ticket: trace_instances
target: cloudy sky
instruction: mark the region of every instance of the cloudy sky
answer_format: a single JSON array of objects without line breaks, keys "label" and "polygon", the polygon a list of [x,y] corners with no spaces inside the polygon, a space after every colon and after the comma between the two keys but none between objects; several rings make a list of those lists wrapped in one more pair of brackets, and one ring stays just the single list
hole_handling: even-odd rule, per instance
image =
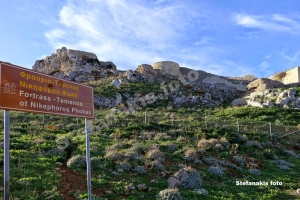
[{"label": "cloudy sky", "polygon": [[253,74],[257,77],[267,77],[277,72],[283,71],[300,65],[300,17],[298,0],[225,0],[95,0],[11,0],[7,1],[0,1],[0,60],[8,62],[25,67],[31,68],[36,60],[56,52],[58,48],[64,46],[70,49],[76,49],[95,53],[100,61],[113,61],[119,69],[134,69],[140,64],[151,64],[158,61],[170,60],[177,62],[180,66],[198,69],[224,76],[243,76],[247,74]]}]

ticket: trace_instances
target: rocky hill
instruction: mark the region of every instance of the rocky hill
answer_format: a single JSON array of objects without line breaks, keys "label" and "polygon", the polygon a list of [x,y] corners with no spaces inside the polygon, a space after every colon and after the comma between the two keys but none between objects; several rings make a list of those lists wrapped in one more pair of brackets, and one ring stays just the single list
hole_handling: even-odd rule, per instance
[{"label": "rocky hill", "polygon": [[[61,49],[57,49],[56,53],[41,60],[37,60],[32,68],[36,71],[43,73],[70,80],[87,84],[94,86],[95,96],[95,105],[100,107],[107,108],[123,105],[131,110],[156,103],[163,102],[165,106],[173,106],[177,107],[184,106],[198,106],[214,107],[233,100],[232,105],[271,106],[277,105],[282,106],[286,106],[288,101],[285,97],[289,97],[292,101],[298,98],[275,92],[267,92],[274,97],[278,94],[278,98],[271,100],[258,98],[257,96],[265,96],[265,90],[275,88],[280,88],[286,86],[279,81],[268,79],[257,79],[252,75],[248,75],[244,77],[225,77],[211,74],[201,70],[195,70],[179,66],[177,62],[167,61],[157,62],[153,64],[141,64],[134,71],[130,70],[124,71],[118,70],[116,65],[110,61],[99,61],[96,55],[92,53],[77,50],[73,50],[62,47]],[[298,105],[298,102],[291,104]],[[135,88],[137,83],[139,88]]]}]

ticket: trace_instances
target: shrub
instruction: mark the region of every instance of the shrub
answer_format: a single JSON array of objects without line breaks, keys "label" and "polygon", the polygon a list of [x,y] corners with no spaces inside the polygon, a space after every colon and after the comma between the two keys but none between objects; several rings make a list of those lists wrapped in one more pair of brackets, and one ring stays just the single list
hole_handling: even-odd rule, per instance
[{"label": "shrub", "polygon": [[117,165],[118,170],[119,169],[121,169],[125,171],[129,171],[131,168],[131,164],[126,161],[124,161],[122,162]]},{"label": "shrub", "polygon": [[145,174],[146,172],[146,170],[144,166],[136,166],[133,170],[135,173],[140,174]]},{"label": "shrub", "polygon": [[141,154],[140,156],[136,150],[134,150],[128,149],[130,150],[125,150],[124,153],[124,157],[127,159],[134,161],[140,160],[141,158]]},{"label": "shrub", "polygon": [[151,161],[151,166],[154,170],[155,169],[162,171],[165,169],[162,163],[156,160],[152,162]]},{"label": "shrub", "polygon": [[289,167],[294,167],[294,164],[291,163],[284,160],[279,159],[275,161],[275,163],[276,161],[278,165],[285,165]]},{"label": "shrub", "polygon": [[220,151],[224,149],[224,146],[223,148],[222,144],[219,143],[215,145],[214,148],[215,150]]},{"label": "shrub", "polygon": [[90,159],[91,169],[97,170],[95,169],[100,169],[101,167],[101,163],[100,159],[96,157],[93,157]]},{"label": "shrub", "polygon": [[231,145],[230,144],[226,137],[222,137],[219,139],[219,143],[220,143],[227,148]]},{"label": "shrub", "polygon": [[238,140],[242,142],[247,142],[249,140],[246,134],[240,135],[241,134],[236,135],[238,136]]},{"label": "shrub", "polygon": [[250,169],[250,174],[254,175],[258,175],[256,176],[260,175],[261,175],[261,174],[260,170],[256,169]]},{"label": "shrub", "polygon": [[218,167],[214,166],[212,166],[206,171],[208,172],[215,175],[219,176],[223,176],[224,174],[223,170]]},{"label": "shrub", "polygon": [[290,170],[292,168],[290,168],[286,165],[280,165],[282,164],[278,165],[280,169],[286,170]]},{"label": "shrub", "polygon": [[188,178],[181,182],[181,186],[186,189],[197,189],[201,187],[202,185],[202,179],[199,173],[194,169],[187,167],[183,169],[185,169],[185,170],[188,174]]},{"label": "shrub", "polygon": [[216,163],[217,163],[217,159],[209,157],[210,158],[203,158],[202,160],[207,163],[212,165]]},{"label": "shrub", "polygon": [[168,150],[169,151],[176,151],[178,148],[176,144],[170,143],[172,144],[168,144],[166,145]]},{"label": "shrub", "polygon": [[204,139],[199,140],[197,144],[197,147],[203,149],[207,149],[211,147],[211,143],[206,139],[202,138]]},{"label": "shrub", "polygon": [[205,189],[194,189],[194,191],[198,194],[208,195],[208,191]]},{"label": "shrub", "polygon": [[106,155],[105,153],[105,157],[111,160],[119,160],[123,158],[123,154],[116,150],[107,150]]},{"label": "shrub", "polygon": [[86,166],[86,157],[81,155],[77,155],[72,157],[68,160],[67,165],[69,168],[78,169],[82,168]]},{"label": "shrub", "polygon": [[157,160],[161,162],[164,162],[165,161],[164,157],[164,153],[160,151],[157,147],[150,147],[149,151],[146,153],[146,157],[151,160]]},{"label": "shrub", "polygon": [[50,150],[45,153],[45,156],[50,157],[56,156],[63,157],[64,157],[66,153],[65,154],[64,150],[58,148],[54,148]]},{"label": "shrub", "polygon": [[181,137],[178,137],[176,141],[180,143],[186,143],[188,141],[185,137],[179,136]]},{"label": "shrub", "polygon": [[190,148],[186,150],[185,153],[185,157],[191,158],[193,160],[198,159],[198,154],[197,150]]},{"label": "shrub", "polygon": [[244,166],[246,161],[246,159],[244,157],[240,156],[233,156],[233,160],[239,164],[240,166]]},{"label": "shrub", "polygon": [[158,195],[157,196],[158,199],[161,200],[183,200],[178,190],[179,189],[166,189],[161,191],[160,191]]},{"label": "shrub", "polygon": [[157,133],[154,138],[154,140],[170,140],[173,138],[170,136],[165,133]]},{"label": "shrub", "polygon": [[263,148],[261,144],[259,142],[255,141],[247,141],[245,145],[246,146],[250,146],[255,147],[261,149]]}]

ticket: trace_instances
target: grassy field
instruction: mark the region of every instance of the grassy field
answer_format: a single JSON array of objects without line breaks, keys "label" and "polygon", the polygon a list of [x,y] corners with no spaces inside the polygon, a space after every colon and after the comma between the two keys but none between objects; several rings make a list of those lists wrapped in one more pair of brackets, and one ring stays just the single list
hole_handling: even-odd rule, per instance
[{"label": "grassy field", "polygon": [[[269,132],[269,123],[272,123],[272,132],[279,136],[297,130],[300,123],[299,112],[295,110],[279,109],[252,108],[248,107],[234,108],[229,107],[212,109],[186,108],[167,108],[146,108],[142,111],[130,113],[123,111],[115,113],[110,110],[102,110],[96,109],[95,119],[90,121],[91,142],[92,184],[94,199],[159,199],[159,192],[168,188],[167,178],[182,169],[191,168],[195,169],[202,179],[201,183],[186,188],[182,187],[178,190],[182,199],[300,199],[295,190],[300,187],[300,152],[292,147],[300,143],[299,133],[295,133],[287,138],[276,138],[272,142]],[[43,115],[39,114],[16,112],[11,112],[10,159],[10,192],[12,199],[86,199],[86,180],[84,120],[73,118],[46,115],[43,125]],[[237,185],[237,182],[263,182],[269,185]],[[222,170],[223,176],[208,169],[214,166]],[[204,189],[208,191],[208,195],[199,194],[197,189]],[[0,159],[2,172],[3,170],[3,146]],[[3,142],[3,119],[0,124],[1,136]],[[129,189],[133,184],[136,189]],[[3,173],[0,174],[3,184]],[[137,188],[142,184],[142,189]],[[237,161],[239,157],[244,159]]]}]

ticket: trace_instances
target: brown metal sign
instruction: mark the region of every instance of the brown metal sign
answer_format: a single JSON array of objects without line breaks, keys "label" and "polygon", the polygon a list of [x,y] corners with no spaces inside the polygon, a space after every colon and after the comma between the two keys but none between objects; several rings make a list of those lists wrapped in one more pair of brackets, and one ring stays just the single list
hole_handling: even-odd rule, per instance
[{"label": "brown metal sign", "polygon": [[86,118],[94,118],[93,88],[88,86],[69,81],[40,73],[24,68],[0,61],[1,84],[0,99],[0,108],[3,109],[52,114],[62,115]]}]

